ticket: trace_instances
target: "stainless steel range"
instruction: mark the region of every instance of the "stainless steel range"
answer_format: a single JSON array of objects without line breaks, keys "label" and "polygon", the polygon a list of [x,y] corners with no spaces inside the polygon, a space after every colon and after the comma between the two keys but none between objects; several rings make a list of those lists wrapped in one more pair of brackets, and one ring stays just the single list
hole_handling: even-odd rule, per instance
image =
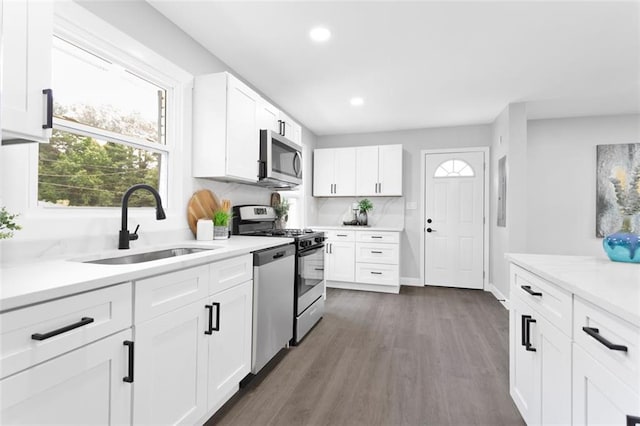
[{"label": "stainless steel range", "polygon": [[249,205],[233,207],[232,234],[237,235],[276,237],[289,237],[295,239],[296,253],[294,279],[294,318],[292,318],[293,336],[290,344],[297,345],[322,317],[324,313],[324,233],[305,229],[275,229],[276,214],[271,206]]}]

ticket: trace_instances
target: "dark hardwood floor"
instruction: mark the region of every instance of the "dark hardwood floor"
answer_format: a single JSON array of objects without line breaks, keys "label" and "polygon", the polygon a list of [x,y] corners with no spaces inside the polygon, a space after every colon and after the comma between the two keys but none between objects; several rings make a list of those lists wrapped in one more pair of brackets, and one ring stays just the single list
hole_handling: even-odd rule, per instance
[{"label": "dark hardwood floor", "polygon": [[508,393],[508,313],[491,294],[481,291],[431,287],[403,287],[399,295],[329,289],[325,316],[300,345],[287,351],[267,374],[256,378],[221,409],[207,424],[228,425],[486,425],[525,425]]}]

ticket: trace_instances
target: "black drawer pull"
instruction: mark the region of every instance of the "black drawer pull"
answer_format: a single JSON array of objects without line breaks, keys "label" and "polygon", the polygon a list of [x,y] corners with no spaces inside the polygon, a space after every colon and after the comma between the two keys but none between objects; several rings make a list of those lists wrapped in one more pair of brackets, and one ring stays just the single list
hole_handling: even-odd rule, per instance
[{"label": "black drawer pull", "polygon": [[372,254],[381,254],[384,252],[380,251],[371,251]]},{"label": "black drawer pull", "polygon": [[372,271],[369,273],[376,275],[382,275],[382,272],[376,272]]},{"label": "black drawer pull", "polygon": [[324,268],[313,268],[317,271],[324,271]]},{"label": "black drawer pull", "polygon": [[123,381],[129,383],[133,383],[134,379],[134,342],[126,340],[122,344],[128,347],[128,356],[129,360],[128,369],[128,375],[123,378]]},{"label": "black drawer pull", "polygon": [[373,239],[381,239],[384,237],[380,236],[374,236],[376,235],[370,237]]},{"label": "black drawer pull", "polygon": [[346,237],[349,235],[345,234],[336,234],[337,237]]},{"label": "black drawer pull", "polygon": [[88,324],[94,322],[94,319],[89,317],[83,317],[79,322],[45,333],[38,333],[32,334],[31,339],[41,341],[52,337],[80,327]]},{"label": "black drawer pull", "polygon": [[531,286],[526,285],[522,285],[521,288],[526,292],[533,296],[542,296],[542,293],[540,292],[533,291],[531,288]]},{"label": "black drawer pull", "polygon": [[582,327],[583,331],[611,350],[614,350],[627,352],[628,348],[623,345],[614,344],[609,341],[603,337],[599,333],[599,329],[590,327]]},{"label": "black drawer pull", "polygon": [[640,426],[640,417],[636,416],[628,415],[626,417],[626,426]]}]

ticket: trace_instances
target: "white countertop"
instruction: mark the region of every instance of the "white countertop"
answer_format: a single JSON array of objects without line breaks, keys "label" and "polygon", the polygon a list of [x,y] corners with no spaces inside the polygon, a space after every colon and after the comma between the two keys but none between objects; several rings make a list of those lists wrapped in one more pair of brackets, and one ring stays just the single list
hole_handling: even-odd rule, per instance
[{"label": "white countertop", "polygon": [[570,292],[640,327],[640,264],[613,262],[605,258],[573,256],[523,254],[509,254],[504,255],[508,260],[520,266]]},{"label": "white countertop", "polygon": [[402,232],[404,228],[402,227],[396,227],[374,226],[347,226],[343,225],[341,226],[319,225],[308,226],[310,229],[317,230],[347,230],[370,231],[381,231],[398,232]]},{"label": "white countertop", "polygon": [[[0,271],[0,312],[73,294],[163,273],[240,255],[263,249],[293,242],[292,238],[276,238],[234,236],[226,240],[201,241],[187,240],[168,244],[149,246],[127,250],[115,250],[98,253],[92,255],[72,256],[68,259],[60,260],[38,261],[33,263],[4,267]],[[166,249],[172,247],[214,248],[213,250],[182,256],[128,265],[110,265],[82,263],[81,260],[92,260]]]}]

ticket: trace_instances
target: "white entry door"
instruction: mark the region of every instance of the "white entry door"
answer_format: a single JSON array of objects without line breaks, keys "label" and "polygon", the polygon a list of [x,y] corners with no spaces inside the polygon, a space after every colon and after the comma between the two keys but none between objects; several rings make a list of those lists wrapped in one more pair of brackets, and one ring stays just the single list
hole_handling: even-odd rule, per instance
[{"label": "white entry door", "polygon": [[449,153],[426,154],[425,167],[425,285],[483,289],[484,243],[484,152],[452,152]]}]

